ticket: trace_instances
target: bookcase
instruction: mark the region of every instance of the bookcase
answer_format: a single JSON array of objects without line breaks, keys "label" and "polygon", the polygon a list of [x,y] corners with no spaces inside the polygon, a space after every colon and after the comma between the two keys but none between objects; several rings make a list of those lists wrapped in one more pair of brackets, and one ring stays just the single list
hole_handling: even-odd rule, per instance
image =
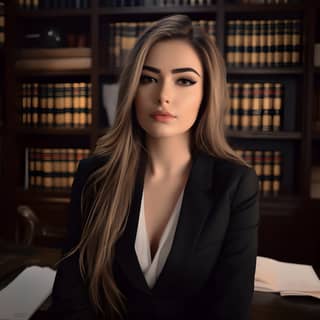
[{"label": "bookcase", "polygon": [[60,247],[66,228],[66,221],[70,192],[70,182],[78,160],[93,149],[98,138],[112,121],[112,115],[105,111],[116,97],[119,68],[122,60],[137,36],[149,22],[171,14],[181,13],[189,15],[195,23],[202,25],[216,41],[227,62],[229,87],[231,96],[231,107],[227,120],[229,141],[255,168],[260,178],[261,196],[261,215],[259,231],[259,254],[284,260],[320,265],[319,209],[320,201],[313,193],[314,173],[320,165],[320,98],[320,68],[314,65],[315,44],[320,42],[320,4],[315,8],[312,1],[260,1],[191,1],[120,1],[6,1],[6,36],[5,49],[0,49],[5,67],[4,77],[0,77],[3,121],[0,130],[5,150],[2,157],[3,175],[1,182],[5,206],[1,233],[10,238],[14,232],[17,216],[17,205],[28,205],[36,212],[44,231],[36,239],[37,244]]}]

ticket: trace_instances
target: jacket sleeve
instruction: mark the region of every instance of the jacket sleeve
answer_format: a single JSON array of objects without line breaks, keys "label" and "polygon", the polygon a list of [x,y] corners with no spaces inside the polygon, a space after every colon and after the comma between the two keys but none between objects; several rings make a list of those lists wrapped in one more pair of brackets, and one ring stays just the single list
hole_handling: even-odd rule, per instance
[{"label": "jacket sleeve", "polygon": [[204,304],[201,309],[204,314],[204,319],[225,320],[245,320],[249,319],[251,303],[254,287],[254,278],[256,265],[257,245],[257,232],[259,217],[259,204],[258,206],[259,188],[258,179],[253,169],[246,168],[240,178],[231,203],[231,210],[229,224],[218,261],[207,284],[206,294],[203,300]]},{"label": "jacket sleeve", "polygon": [[[97,318],[90,304],[87,288],[81,276],[78,261],[79,257],[78,253],[73,255],[61,261],[58,266],[52,293],[52,303],[48,312],[50,319],[86,320],[97,319]],[[68,252],[71,249],[79,242],[81,234],[81,217],[80,206],[81,192],[88,177],[86,160],[81,160],[73,182],[71,194],[71,200],[69,210],[67,233],[67,237],[64,248],[64,253]]]}]

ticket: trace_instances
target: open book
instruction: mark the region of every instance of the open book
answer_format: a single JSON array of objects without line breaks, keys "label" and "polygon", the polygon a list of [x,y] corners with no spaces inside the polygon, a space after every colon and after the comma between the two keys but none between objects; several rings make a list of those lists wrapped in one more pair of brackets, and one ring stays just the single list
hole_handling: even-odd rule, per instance
[{"label": "open book", "polygon": [[273,259],[258,256],[256,264],[255,282],[254,289],[255,291],[270,292],[280,292],[280,296],[295,295],[303,295],[312,296],[320,299],[320,281],[311,265],[307,265],[281,262]]},{"label": "open book", "polygon": [[0,319],[21,320],[28,320],[37,309],[47,298],[51,293],[56,272],[50,268],[46,267],[32,266],[27,268],[22,272],[7,286],[0,291]]}]

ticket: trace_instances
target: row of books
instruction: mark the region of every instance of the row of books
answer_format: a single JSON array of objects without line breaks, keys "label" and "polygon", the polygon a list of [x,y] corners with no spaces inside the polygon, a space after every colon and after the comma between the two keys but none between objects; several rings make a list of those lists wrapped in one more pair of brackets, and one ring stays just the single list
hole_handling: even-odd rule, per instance
[{"label": "row of books", "polygon": [[122,7],[126,6],[131,7],[135,6],[152,7],[156,6],[157,7],[181,6],[189,6],[193,7],[198,6],[196,7],[203,6],[209,6],[215,4],[215,0],[160,0],[101,0],[100,2],[100,6],[103,7]]},{"label": "row of books", "polygon": [[3,45],[5,41],[5,18],[3,14],[1,14],[1,6],[0,9],[0,47],[3,46]]},{"label": "row of books", "polygon": [[248,164],[254,168],[256,173],[259,178],[260,191],[263,196],[278,196],[280,189],[280,184],[282,168],[282,153],[278,150],[241,150],[237,149],[236,151]]},{"label": "row of books", "polygon": [[[119,68],[124,60],[127,54],[131,49],[139,36],[151,22],[117,22],[109,24],[109,31],[107,32],[108,38],[106,39],[109,53],[109,65],[115,68]],[[193,23],[202,27],[210,36],[214,37],[215,33],[215,21],[203,20],[195,21]]]},{"label": "row of books", "polygon": [[301,63],[302,39],[302,30],[301,20],[297,19],[255,20],[238,20],[229,20],[227,23],[227,63],[231,65],[260,66],[281,66],[296,65]]},{"label": "row of books", "polygon": [[91,83],[79,82],[81,83],[23,83],[21,93],[21,123],[27,126],[36,127],[72,127],[81,128],[86,127],[92,124],[92,108],[91,87]]},{"label": "row of books", "polygon": [[90,150],[82,148],[26,148],[25,153],[25,189],[33,188],[55,190],[71,188],[75,172],[78,166],[79,160],[89,157]]},{"label": "row of books", "polygon": [[263,83],[238,83],[228,83],[230,94],[230,107],[229,112],[226,117],[226,125],[229,129],[244,130],[277,131],[281,128],[281,117],[283,101],[283,84],[267,82]]},{"label": "row of books", "polygon": [[27,10],[34,9],[69,9],[67,8],[74,9],[84,9],[89,7],[89,5],[90,1],[88,0],[18,0],[18,8]]}]

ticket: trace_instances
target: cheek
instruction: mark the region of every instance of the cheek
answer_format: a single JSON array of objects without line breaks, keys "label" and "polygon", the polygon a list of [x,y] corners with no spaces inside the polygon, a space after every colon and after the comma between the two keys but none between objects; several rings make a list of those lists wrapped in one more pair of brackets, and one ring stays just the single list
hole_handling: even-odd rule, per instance
[{"label": "cheek", "polygon": [[185,117],[186,117],[192,121],[196,119],[199,111],[200,110],[200,106],[202,99],[202,90],[194,92],[193,93],[192,95],[184,96],[184,102],[185,103],[181,104],[185,106],[184,110],[186,110],[183,113]]}]

